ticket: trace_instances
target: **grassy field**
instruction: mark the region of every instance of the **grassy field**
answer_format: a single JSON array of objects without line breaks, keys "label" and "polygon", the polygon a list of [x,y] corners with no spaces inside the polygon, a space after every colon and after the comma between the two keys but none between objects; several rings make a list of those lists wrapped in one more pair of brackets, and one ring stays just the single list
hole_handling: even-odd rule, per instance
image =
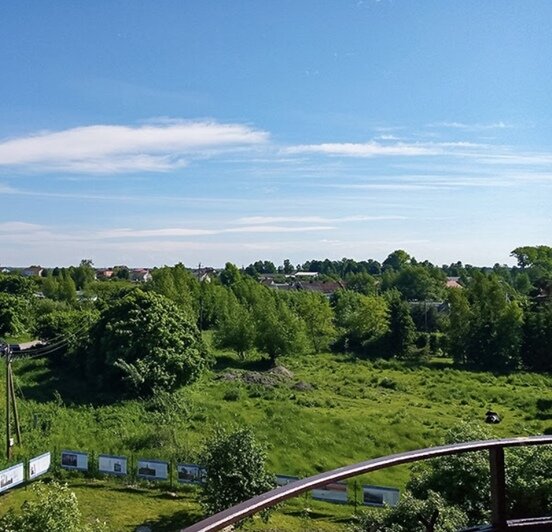
[{"label": "grassy field", "polygon": [[[482,424],[487,409],[494,409],[504,420],[492,430],[499,436],[540,434],[551,427],[552,376],[525,373],[497,376],[489,373],[454,370],[448,360],[435,360],[419,367],[393,361],[359,361],[344,355],[327,354],[281,359],[280,364],[288,370],[269,372],[263,360],[240,361],[229,354],[219,354],[215,368],[195,383],[172,396],[146,401],[116,401],[108,397],[96,397],[84,388],[77,375],[64,374],[59,368],[53,373],[44,360],[20,361],[14,364],[23,434],[23,447],[15,449],[16,457],[25,458],[48,450],[58,453],[62,448],[128,456],[133,460],[140,458],[195,461],[202,444],[215,425],[249,425],[268,448],[269,466],[274,473],[303,476],[362,460],[439,443],[447,430],[461,422]],[[130,480],[95,480],[61,472],[76,491],[86,518],[104,517],[115,530],[132,530],[141,523],[151,522],[154,530],[174,530],[197,519],[200,514],[196,489],[174,486],[139,486]],[[269,522],[268,529],[293,530],[337,530],[352,513],[352,507],[331,506],[302,498],[287,505]],[[375,473],[360,480],[372,484],[403,488],[408,476],[408,468],[400,467]],[[10,507],[19,507],[28,492],[19,488],[0,498],[0,514]],[[256,521],[254,529],[266,528]]]}]

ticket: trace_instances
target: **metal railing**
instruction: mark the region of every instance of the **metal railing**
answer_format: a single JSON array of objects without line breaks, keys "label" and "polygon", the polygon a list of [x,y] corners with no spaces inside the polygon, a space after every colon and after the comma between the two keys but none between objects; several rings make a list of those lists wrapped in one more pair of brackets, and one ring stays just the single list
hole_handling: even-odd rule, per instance
[{"label": "metal railing", "polygon": [[319,488],[331,483],[390,467],[438,457],[485,450],[489,452],[491,487],[491,524],[484,528],[473,528],[469,530],[483,530],[497,532],[512,530],[552,531],[552,518],[530,519],[508,521],[506,515],[506,495],[504,449],[513,447],[552,444],[552,436],[525,437],[488,440],[447,445],[406,452],[370,460],[347,466],[296,481],[255,497],[203,520],[184,529],[187,532],[211,532],[220,530],[241,520],[313,489]]}]

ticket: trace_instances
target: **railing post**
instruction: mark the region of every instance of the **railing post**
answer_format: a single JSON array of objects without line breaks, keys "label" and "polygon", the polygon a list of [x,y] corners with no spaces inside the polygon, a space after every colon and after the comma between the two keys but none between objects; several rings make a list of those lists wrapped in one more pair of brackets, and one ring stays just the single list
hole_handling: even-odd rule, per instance
[{"label": "railing post", "polygon": [[504,447],[494,447],[489,449],[491,484],[491,515],[493,530],[499,532],[505,532],[508,528],[506,514],[506,496]]}]

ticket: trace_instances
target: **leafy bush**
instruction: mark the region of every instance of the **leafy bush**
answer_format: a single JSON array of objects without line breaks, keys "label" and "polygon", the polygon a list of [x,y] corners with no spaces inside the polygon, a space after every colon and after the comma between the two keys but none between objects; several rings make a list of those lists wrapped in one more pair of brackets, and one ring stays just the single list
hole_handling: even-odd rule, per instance
[{"label": "leafy bush", "polygon": [[218,512],[269,490],[275,486],[274,477],[266,469],[266,454],[264,449],[256,440],[251,430],[246,428],[239,429],[231,432],[218,428],[212,437],[205,444],[200,461],[207,469],[207,474],[203,490],[202,502],[206,512],[210,514]]}]

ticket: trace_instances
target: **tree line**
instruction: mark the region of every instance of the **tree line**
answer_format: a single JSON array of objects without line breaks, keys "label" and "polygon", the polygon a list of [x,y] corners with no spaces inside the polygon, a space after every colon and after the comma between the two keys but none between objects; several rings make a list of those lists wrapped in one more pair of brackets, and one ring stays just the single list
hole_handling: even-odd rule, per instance
[{"label": "tree line", "polygon": [[[212,360],[200,332],[211,329],[215,347],[231,350],[244,359],[251,352],[263,353],[273,365],[281,357],[332,350],[360,357],[392,357],[414,361],[433,356],[450,356],[459,367],[498,371],[552,371],[552,247],[518,247],[513,253],[519,263],[514,267],[472,268],[458,264],[440,268],[426,262],[418,262],[402,250],[395,251],[375,270],[375,261],[309,261],[310,269],[327,263],[344,274],[339,287],[330,297],[309,289],[308,281],[277,290],[263,285],[252,272],[229,263],[217,276],[201,280],[181,264],[153,269],[151,281],[138,284],[119,279],[96,281],[91,261],[82,261],[79,266],[51,272],[45,278],[28,278],[15,274],[0,275],[0,336],[36,336],[52,343],[63,341],[54,356],[74,366],[98,387],[110,388],[122,379],[126,393],[147,394],[158,388],[169,390],[195,380]],[[456,273],[463,288],[446,288],[448,273]]]}]

